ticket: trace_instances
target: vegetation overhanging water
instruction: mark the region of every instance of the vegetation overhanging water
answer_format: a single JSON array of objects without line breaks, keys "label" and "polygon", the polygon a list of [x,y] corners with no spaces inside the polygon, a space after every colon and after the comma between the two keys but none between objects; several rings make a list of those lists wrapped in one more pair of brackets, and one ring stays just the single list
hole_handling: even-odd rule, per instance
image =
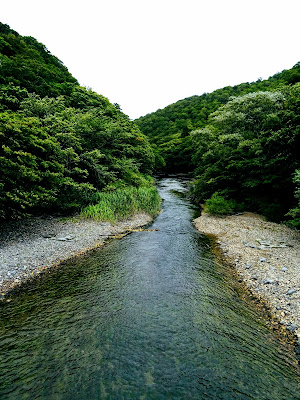
[{"label": "vegetation overhanging water", "polygon": [[184,185],[176,178],[164,178],[159,183],[160,193],[164,200],[164,208],[151,227],[154,231],[136,232],[120,241],[114,241],[105,247],[65,264],[62,268],[38,281],[27,290],[13,297],[11,302],[1,306],[1,335],[0,366],[1,370],[0,397],[4,400],[37,399],[41,400],[106,399],[254,399],[260,400],[299,399],[299,374],[293,364],[294,360],[284,345],[277,341],[253,305],[242,300],[236,285],[225,267],[215,262],[207,241],[191,224],[193,208],[185,198],[175,195],[172,191],[184,191]]}]

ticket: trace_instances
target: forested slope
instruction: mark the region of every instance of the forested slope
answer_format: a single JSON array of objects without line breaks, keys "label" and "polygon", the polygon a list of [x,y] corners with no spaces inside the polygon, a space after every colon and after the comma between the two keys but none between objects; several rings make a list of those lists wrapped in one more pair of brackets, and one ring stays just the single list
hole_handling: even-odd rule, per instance
[{"label": "forested slope", "polygon": [[147,139],[133,122],[105,97],[80,86],[61,61],[51,54],[45,46],[32,37],[23,37],[6,25],[0,23],[0,218],[4,219],[21,217],[27,214],[58,211],[63,212],[74,212],[89,204],[97,202],[99,191],[113,191],[132,187],[151,187],[151,174],[154,161],[154,155]]},{"label": "forested slope", "polygon": [[191,171],[196,167],[191,158],[194,152],[189,133],[196,129],[203,128],[208,122],[209,115],[227,102],[233,96],[239,96],[253,92],[274,90],[280,86],[294,84],[300,81],[300,62],[292,68],[278,73],[266,80],[260,80],[250,83],[246,82],[235,86],[229,86],[216,90],[211,93],[205,93],[201,95],[196,95],[179,101],[155,112],[141,117],[135,121],[138,125],[143,133],[147,136],[159,156],[158,158],[157,168],[166,171]]},{"label": "forested slope", "polygon": [[156,153],[156,170],[171,172],[193,171],[195,179],[190,193],[196,202],[203,203],[209,199],[211,210],[219,213],[245,209],[259,212],[274,220],[290,219],[290,223],[296,226],[300,225],[299,187],[300,183],[300,146],[299,109],[300,101],[300,62],[292,68],[277,74],[265,80],[219,89],[211,93],[184,99],[163,109],[135,120],[143,133],[147,135]]}]

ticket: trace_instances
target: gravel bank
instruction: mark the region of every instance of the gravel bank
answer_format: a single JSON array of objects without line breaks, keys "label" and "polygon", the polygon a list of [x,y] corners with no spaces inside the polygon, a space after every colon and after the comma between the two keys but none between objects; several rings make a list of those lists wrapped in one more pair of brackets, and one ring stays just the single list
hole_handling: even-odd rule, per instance
[{"label": "gravel bank", "polygon": [[91,220],[75,219],[62,220],[61,218],[50,217],[44,218],[31,218],[26,220],[10,222],[0,225],[0,298],[3,298],[12,289],[44,271],[46,269],[57,265],[62,261],[83,253],[91,249],[102,245],[109,237],[133,230],[150,222],[152,219],[149,215],[143,214],[139,214],[127,220],[113,224],[105,222],[99,222]]},{"label": "gravel bank", "polygon": [[205,214],[194,220],[196,228],[203,233],[216,235],[217,243],[226,260],[234,266],[249,289],[258,297],[268,305],[273,315],[291,332],[297,334],[299,344],[300,342],[300,233],[290,229],[283,225],[265,221],[263,217],[250,213],[225,217],[213,217]]}]

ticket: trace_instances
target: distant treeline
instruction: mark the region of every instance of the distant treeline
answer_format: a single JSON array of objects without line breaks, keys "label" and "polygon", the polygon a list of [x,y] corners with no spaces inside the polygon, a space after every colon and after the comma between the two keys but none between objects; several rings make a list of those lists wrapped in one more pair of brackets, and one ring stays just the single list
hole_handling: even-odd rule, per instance
[{"label": "distant treeline", "polygon": [[299,125],[300,83],[300,62],[293,67],[267,79],[223,88],[210,93],[184,99],[168,106],[164,109],[140,118],[136,122],[144,134],[148,136],[154,150],[157,170],[169,172],[193,172],[195,178],[190,192],[195,201],[202,204],[213,196],[214,201],[218,198],[230,204],[230,208],[224,206],[224,210],[247,210],[259,212],[274,220],[290,220],[290,225],[300,226],[299,186],[300,182],[300,130]]},{"label": "distant treeline", "polygon": [[32,37],[23,37],[6,25],[0,23],[0,218],[5,219],[21,217],[36,213],[62,212],[67,213],[78,211],[88,205],[97,203],[99,199],[99,192],[109,192],[130,187],[142,187],[149,188],[149,193],[153,194],[151,173],[154,165],[154,154],[146,136],[142,134],[138,126],[125,115],[117,104],[113,105],[103,96],[80,86],[61,61],[50,53],[45,46]]}]

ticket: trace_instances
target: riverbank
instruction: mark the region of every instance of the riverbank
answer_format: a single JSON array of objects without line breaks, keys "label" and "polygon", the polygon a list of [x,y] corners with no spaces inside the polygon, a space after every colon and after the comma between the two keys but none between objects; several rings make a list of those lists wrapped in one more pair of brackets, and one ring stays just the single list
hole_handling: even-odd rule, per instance
[{"label": "riverbank", "polygon": [[194,220],[195,227],[203,233],[217,236],[217,244],[226,261],[236,269],[241,278],[252,293],[267,304],[272,313],[283,326],[298,337],[300,343],[300,233],[289,228],[284,225],[268,222],[261,216],[250,213],[223,217],[217,217],[204,214]]},{"label": "riverbank", "polygon": [[3,299],[8,292],[49,269],[59,265],[61,262],[84,253],[91,249],[101,246],[111,237],[122,234],[145,225],[151,221],[152,217],[146,214],[138,214],[126,220],[118,222],[114,224],[107,222],[96,221],[91,219],[82,219],[78,218],[68,219],[47,216],[46,218],[31,218],[24,220],[8,222],[0,226],[0,298]]}]

